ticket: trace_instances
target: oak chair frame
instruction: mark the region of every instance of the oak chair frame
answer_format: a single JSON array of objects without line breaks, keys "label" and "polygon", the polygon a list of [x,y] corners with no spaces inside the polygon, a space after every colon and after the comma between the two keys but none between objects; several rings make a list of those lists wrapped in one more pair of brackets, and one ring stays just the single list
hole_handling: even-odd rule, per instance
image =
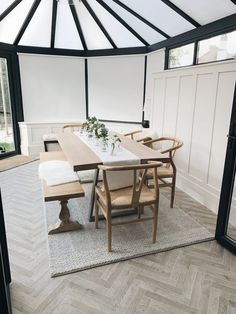
[{"label": "oak chair frame", "polygon": [[[111,252],[112,250],[112,226],[117,225],[139,222],[146,220],[153,220],[152,229],[152,241],[154,244],[156,240],[157,228],[157,221],[159,201],[159,189],[157,177],[157,167],[159,167],[163,164],[160,162],[151,162],[147,164],[136,165],[122,166],[99,166],[99,169],[102,170],[103,176],[103,181],[106,201],[106,205],[101,201],[99,195],[99,191],[100,187],[96,187],[95,192],[95,226],[98,230],[98,226],[99,208],[106,219],[106,228],[108,243],[108,251]],[[127,188],[123,188],[112,191],[109,188],[107,177],[107,172],[114,171],[127,171],[132,169],[133,173],[133,184],[131,187],[131,202],[126,203],[119,205],[113,205],[112,200],[111,193],[120,192]],[[142,190],[145,185],[146,174],[148,170],[152,170],[154,178],[156,179],[154,183],[154,189],[153,193],[155,197],[151,200],[147,200],[146,202],[140,202],[140,197],[142,193]],[[112,222],[112,216],[111,214],[112,210],[123,209],[127,209],[129,208],[137,208],[138,215],[137,219],[127,220],[119,222]],[[147,217],[141,218],[143,207],[147,205],[151,207],[153,214],[151,217]]]},{"label": "oak chair frame", "polygon": [[[162,137],[156,138],[149,141],[144,142],[143,144],[149,147],[154,149],[153,144],[154,143],[168,141],[172,142],[172,146],[171,147],[167,149],[163,149],[159,150],[161,152],[160,153],[164,154],[168,153],[170,159],[169,163],[163,164],[162,168],[163,167],[169,168],[172,167],[172,172],[165,176],[164,174],[160,175],[158,175],[158,170],[157,172],[157,176],[159,181],[162,181],[159,185],[160,188],[165,187],[170,187],[171,189],[171,194],[170,207],[173,208],[174,202],[175,191],[176,181],[177,170],[173,160],[174,157],[177,149],[181,148],[183,146],[183,142],[177,138],[164,136]],[[148,182],[152,178],[155,182],[155,178],[148,176],[150,177],[146,177]],[[164,179],[171,179],[171,182],[168,182]],[[147,186],[151,187],[152,185],[147,182]]]},{"label": "oak chair frame", "polygon": [[144,137],[140,139],[138,139],[136,140],[134,136],[134,135],[138,134],[142,132],[142,130],[134,130],[136,131],[132,131],[124,134],[124,136],[130,136],[131,139],[137,141],[135,142],[139,142],[144,143],[144,142],[152,140],[152,138],[148,136]]}]

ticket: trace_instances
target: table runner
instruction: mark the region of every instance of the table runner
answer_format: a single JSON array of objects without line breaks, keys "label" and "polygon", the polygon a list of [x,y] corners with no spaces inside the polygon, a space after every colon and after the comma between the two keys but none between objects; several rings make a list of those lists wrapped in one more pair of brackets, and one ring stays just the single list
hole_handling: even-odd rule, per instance
[{"label": "table runner", "polygon": [[[140,163],[140,158],[130,152],[126,149],[121,146],[118,150],[117,148],[113,154],[111,154],[112,147],[108,147],[106,152],[102,151],[100,146],[96,145],[93,140],[91,140],[86,136],[83,135],[79,132],[74,132],[74,134],[80,138],[96,155],[100,158],[104,165],[111,165],[115,166],[122,165],[136,165]],[[133,185],[133,170],[128,171],[114,172],[107,172],[107,179],[110,190],[114,190]]]},{"label": "table runner", "polygon": [[83,135],[82,136],[80,132],[74,132],[75,135],[79,137],[79,139],[83,141],[96,155],[100,158],[104,165],[119,165],[132,164],[136,164],[140,163],[140,158],[135,155],[123,147],[122,146],[118,149],[119,148],[115,149],[115,150],[114,154],[111,154],[111,147],[108,147],[106,152],[102,151],[100,146],[96,145],[96,144],[92,139],[90,140],[87,136]]}]

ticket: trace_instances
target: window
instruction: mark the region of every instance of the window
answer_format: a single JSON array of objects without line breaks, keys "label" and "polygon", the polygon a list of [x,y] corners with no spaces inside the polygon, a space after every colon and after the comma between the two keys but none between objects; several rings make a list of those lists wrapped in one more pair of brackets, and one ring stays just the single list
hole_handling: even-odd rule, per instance
[{"label": "window", "polygon": [[236,57],[236,31],[233,31],[233,32],[213,37],[209,39],[203,40],[199,42],[197,58],[197,62],[198,64],[203,63],[223,60],[227,59],[234,58]]},{"label": "window", "polygon": [[173,68],[177,67],[188,66],[193,64],[194,48],[194,43],[192,43],[187,45],[172,49],[169,50],[169,57],[168,64],[168,68]]},{"label": "window", "polygon": [[15,150],[14,135],[12,115],[10,95],[8,77],[8,73],[7,60],[4,58],[0,58],[0,154],[11,152]]},{"label": "window", "polygon": [[167,61],[166,68],[168,69],[180,67],[219,61],[236,58],[236,30],[231,32],[223,34],[206,39],[200,40],[186,45],[171,49],[167,50]]}]

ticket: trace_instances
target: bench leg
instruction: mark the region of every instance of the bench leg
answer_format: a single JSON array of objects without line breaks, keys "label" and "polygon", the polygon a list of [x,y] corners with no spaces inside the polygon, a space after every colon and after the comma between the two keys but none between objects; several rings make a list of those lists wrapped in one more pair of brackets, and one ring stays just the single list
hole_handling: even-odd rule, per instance
[{"label": "bench leg", "polygon": [[81,224],[77,221],[74,221],[70,219],[70,214],[68,206],[67,207],[68,200],[64,200],[60,202],[61,206],[61,210],[59,215],[59,219],[60,219],[57,223],[49,226],[48,229],[48,233],[49,235],[63,232],[77,230],[81,228]]}]

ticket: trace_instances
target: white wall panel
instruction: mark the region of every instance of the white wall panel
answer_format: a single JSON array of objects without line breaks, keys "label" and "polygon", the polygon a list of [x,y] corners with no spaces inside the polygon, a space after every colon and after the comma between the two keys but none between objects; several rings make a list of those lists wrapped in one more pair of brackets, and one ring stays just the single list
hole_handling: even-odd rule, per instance
[{"label": "white wall panel", "polygon": [[166,88],[166,80],[163,78],[158,78],[154,80],[154,93],[153,97],[155,105],[152,110],[151,121],[151,128],[155,129],[157,132],[157,134],[162,134],[163,125],[164,107],[165,96]]},{"label": "white wall panel", "polygon": [[214,130],[213,135],[211,152],[210,159],[210,164],[208,182],[209,184],[218,189],[221,187],[224,162],[226,150],[227,140],[226,134],[228,134],[230,118],[232,108],[233,96],[232,91],[234,87],[236,79],[236,71],[232,72],[225,72],[219,74],[216,108],[214,124]]},{"label": "white wall panel", "polygon": [[188,172],[188,164],[191,145],[191,141],[193,118],[194,106],[195,102],[196,82],[196,77],[192,75],[180,76],[179,98],[179,102],[177,122],[176,129],[176,137],[181,139],[184,143],[184,146],[177,152],[175,160],[177,165],[180,170],[184,172]]},{"label": "white wall panel", "polygon": [[88,75],[89,97],[89,115],[93,116],[94,115],[100,119],[124,121],[140,122],[142,119],[143,93],[144,79],[144,56],[132,57],[115,57],[88,59]]},{"label": "white wall panel", "polygon": [[24,118],[27,122],[68,121],[72,121],[84,119],[86,107],[85,102],[85,91],[84,60],[79,58],[31,55],[19,55],[21,78],[24,114]]},{"label": "white wall panel", "polygon": [[[166,71],[162,71],[153,74],[152,80],[149,84],[152,108],[152,127],[161,135],[160,131],[163,125],[163,132],[177,137],[183,140],[184,145],[177,153],[175,159],[178,171],[177,178],[177,186],[185,191],[212,210],[217,212],[219,200],[226,146],[227,136],[229,126],[233,95],[236,76],[236,61],[226,61],[223,62],[176,69]],[[172,127],[176,123],[176,127]]]},{"label": "white wall panel", "polygon": [[212,133],[214,114],[214,93],[216,88],[215,81],[213,74],[202,74],[197,77],[196,101],[195,105],[193,125],[192,142],[190,155],[189,174],[202,182],[207,180],[208,167]]},{"label": "white wall panel", "polygon": [[176,120],[178,107],[179,87],[179,78],[175,76],[176,77],[168,77],[166,80],[165,102],[164,107],[164,114],[163,129],[162,134],[167,135],[173,135],[175,134],[176,124]]}]

